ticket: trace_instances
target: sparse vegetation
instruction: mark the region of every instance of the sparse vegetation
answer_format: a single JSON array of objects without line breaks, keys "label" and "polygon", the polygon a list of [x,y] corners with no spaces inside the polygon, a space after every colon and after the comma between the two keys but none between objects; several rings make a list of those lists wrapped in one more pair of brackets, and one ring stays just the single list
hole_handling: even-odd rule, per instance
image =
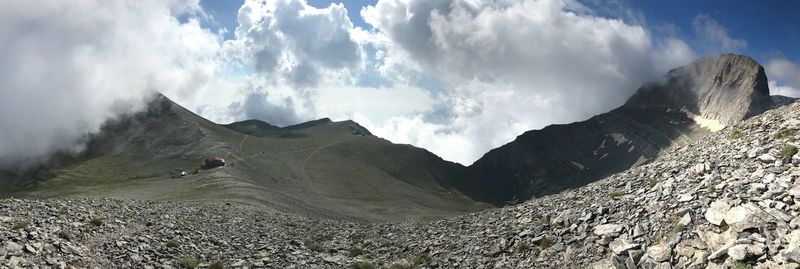
[{"label": "sparse vegetation", "polygon": [[74,237],[69,231],[62,229],[57,234],[58,237],[64,239],[68,241],[72,241]]},{"label": "sparse vegetation", "polygon": [[776,132],[773,137],[776,139],[784,139],[793,140],[796,131],[792,130],[781,130],[777,132]]},{"label": "sparse vegetation", "polygon": [[673,229],[672,231],[674,235],[675,234],[682,233],[685,229],[686,228],[685,225],[681,224],[677,224]]},{"label": "sparse vegetation", "polygon": [[651,188],[655,187],[658,183],[659,182],[655,179],[651,179],[650,181],[649,179],[648,186]]},{"label": "sparse vegetation", "polygon": [[549,247],[552,243],[553,239],[548,236],[544,236],[539,242],[538,240],[538,245],[540,249],[545,249]]},{"label": "sparse vegetation", "polygon": [[431,256],[427,252],[423,252],[423,253],[418,254],[414,260],[413,265],[414,263],[415,267],[422,265],[429,264],[432,260]]},{"label": "sparse vegetation", "polygon": [[371,262],[365,261],[357,261],[350,265],[350,268],[353,269],[375,269],[376,267]]},{"label": "sparse vegetation", "polygon": [[356,257],[362,255],[363,255],[364,252],[363,249],[362,249],[358,247],[353,247],[349,249],[349,256],[352,257]]},{"label": "sparse vegetation", "polygon": [[415,267],[413,264],[404,259],[391,263],[388,267],[388,269],[411,269]]},{"label": "sparse vegetation", "polygon": [[211,263],[208,267],[208,269],[224,269],[224,265],[220,262],[216,261],[218,262]]},{"label": "sparse vegetation", "polygon": [[523,241],[522,241],[518,243],[517,243],[515,247],[516,252],[521,253],[528,252],[526,251],[530,250],[530,247],[527,242]]},{"label": "sparse vegetation", "polygon": [[174,240],[168,240],[165,245],[169,248],[179,248],[181,245],[178,241]]},{"label": "sparse vegetation", "polygon": [[743,135],[740,130],[736,129],[737,130],[733,130],[730,134],[730,138],[733,139],[740,139]]},{"label": "sparse vegetation", "polygon": [[734,264],[734,268],[737,269],[751,269],[753,268],[752,265],[748,264],[744,262],[739,261]]},{"label": "sparse vegetation", "polygon": [[784,145],[781,150],[781,156],[783,159],[787,159],[798,153],[798,150],[796,146],[790,145],[786,144],[788,145]]},{"label": "sparse vegetation", "polygon": [[178,265],[180,268],[191,269],[196,268],[200,263],[200,261],[197,257],[189,255],[185,255],[187,256],[183,256],[178,259]]},{"label": "sparse vegetation", "polygon": [[14,223],[14,224],[11,229],[14,230],[18,230],[23,229],[28,227],[30,223],[26,220],[21,220]]},{"label": "sparse vegetation", "polygon": [[94,217],[96,218],[92,218],[90,222],[91,224],[97,227],[102,226],[104,224],[104,220],[101,218],[100,218]]},{"label": "sparse vegetation", "polygon": [[610,198],[614,199],[615,200],[619,199],[620,197],[624,195],[624,193],[619,191],[614,191],[609,193]]},{"label": "sparse vegetation", "polygon": [[318,252],[322,252],[326,250],[325,249],[323,245],[314,240],[305,240],[304,243],[304,245],[307,249]]}]

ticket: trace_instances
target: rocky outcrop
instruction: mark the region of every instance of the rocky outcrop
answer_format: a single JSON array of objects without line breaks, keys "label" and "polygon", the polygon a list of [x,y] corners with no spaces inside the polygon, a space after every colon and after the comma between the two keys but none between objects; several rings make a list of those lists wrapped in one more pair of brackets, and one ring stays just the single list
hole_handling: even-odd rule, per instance
[{"label": "rocky outcrop", "polygon": [[671,70],[667,74],[661,81],[646,84],[642,87],[626,102],[625,106],[642,108],[657,107],[666,107],[679,110],[683,109],[704,118],[718,121],[726,125],[735,124],[751,116],[760,114],[771,107],[767,77],[763,67],[750,57],[729,54],[715,57],[702,58],[691,64]]},{"label": "rocky outcrop", "polygon": [[[498,205],[523,201],[531,197],[556,193],[565,189],[578,187],[651,160],[664,150],[672,146],[685,144],[727,125],[732,125],[772,107],[766,76],[762,67],[750,57],[734,55],[704,58],[686,66],[672,70],[661,81],[643,85],[623,106],[585,121],[562,125],[553,125],[540,130],[529,131],[519,136],[513,141],[489,152],[467,169],[474,177],[464,189],[475,197]],[[776,101],[786,103],[785,97]]]},{"label": "rocky outcrop", "polygon": [[603,268],[633,269],[639,268],[799,268],[800,263],[800,156],[797,151],[800,134],[800,102],[768,112],[683,146],[667,150],[654,161],[584,186],[514,205],[432,222],[368,223],[316,219],[234,204],[211,203],[99,200],[0,200],[0,267],[99,268],[173,268],[191,265],[206,269],[212,265],[229,268]]}]

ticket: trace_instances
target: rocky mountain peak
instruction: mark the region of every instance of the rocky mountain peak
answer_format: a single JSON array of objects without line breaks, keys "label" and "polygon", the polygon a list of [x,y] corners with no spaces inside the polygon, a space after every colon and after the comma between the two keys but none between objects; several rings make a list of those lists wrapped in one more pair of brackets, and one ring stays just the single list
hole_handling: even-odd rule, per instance
[{"label": "rocky mountain peak", "polygon": [[646,84],[639,89],[628,101],[625,106],[642,108],[653,107],[665,107],[684,111],[709,120],[714,120],[724,125],[730,125],[735,124],[751,116],[759,114],[770,108],[768,81],[763,67],[752,58],[740,55],[726,54],[718,56],[702,58],[690,64],[671,70],[659,81]]}]

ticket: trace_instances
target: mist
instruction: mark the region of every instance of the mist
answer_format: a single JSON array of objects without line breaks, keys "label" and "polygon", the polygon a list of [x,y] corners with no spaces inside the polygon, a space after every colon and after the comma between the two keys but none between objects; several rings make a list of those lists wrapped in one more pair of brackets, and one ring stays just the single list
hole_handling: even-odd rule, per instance
[{"label": "mist", "polygon": [[214,52],[218,39],[195,20],[181,22],[175,17],[200,11],[199,2],[153,1],[3,1],[0,5],[0,68],[0,130],[3,140],[0,144],[0,166],[23,166],[39,162],[55,151],[79,152],[86,135],[97,131],[105,121],[121,114],[134,112],[142,107],[144,100],[156,92],[178,92],[190,90],[194,82],[208,79],[212,69],[203,57],[210,52]]}]

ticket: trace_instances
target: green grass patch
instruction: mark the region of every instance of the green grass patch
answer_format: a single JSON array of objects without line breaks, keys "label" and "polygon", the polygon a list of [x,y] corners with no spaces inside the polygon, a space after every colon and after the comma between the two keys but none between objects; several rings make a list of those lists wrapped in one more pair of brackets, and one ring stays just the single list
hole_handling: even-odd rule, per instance
[{"label": "green grass patch", "polygon": [[734,269],[752,269],[753,267],[752,265],[744,262],[739,261],[734,264]]},{"label": "green grass patch", "polygon": [[166,247],[171,248],[178,248],[182,245],[177,241],[175,240],[168,240],[165,245]]},{"label": "green grass patch", "polygon": [[682,233],[685,229],[686,228],[685,225],[681,224],[677,224],[672,230],[673,234],[677,234]]},{"label": "green grass patch", "polygon": [[30,222],[26,220],[20,220],[13,224],[14,225],[10,228],[13,230],[18,230],[27,228],[30,224]]},{"label": "green grass patch", "polygon": [[224,269],[224,265],[220,262],[213,262],[215,263],[211,263],[208,267],[208,269]]},{"label": "green grass patch", "polygon": [[368,261],[357,261],[353,263],[350,266],[351,269],[375,269],[376,267],[375,265]]},{"label": "green grass patch", "polygon": [[348,253],[350,257],[355,257],[363,255],[364,253],[363,249],[362,249],[358,247],[353,247],[349,249]]},{"label": "green grass patch", "polygon": [[553,239],[549,236],[545,236],[539,241],[538,242],[538,247],[541,249],[545,249],[549,247],[553,243]]},{"label": "green grass patch", "polygon": [[792,145],[784,145],[781,150],[781,156],[783,159],[787,159],[798,153],[798,148]]},{"label": "green grass patch", "polygon": [[177,262],[179,267],[182,268],[188,269],[192,269],[196,268],[200,264],[200,260],[197,257],[189,255],[187,255],[179,258]]},{"label": "green grass patch", "polygon": [[743,135],[741,131],[737,129],[735,130],[733,130],[730,134],[730,138],[733,139],[739,139],[743,137]]},{"label": "green grass patch", "polygon": [[102,226],[104,223],[104,219],[100,218],[92,218],[90,222],[91,224],[97,227]]},{"label": "green grass patch", "polygon": [[530,250],[530,247],[528,243],[524,241],[520,241],[522,242],[517,243],[515,247],[516,252],[519,253],[524,253]]},{"label": "green grass patch", "polygon": [[609,193],[610,198],[615,199],[613,200],[618,200],[620,197],[624,195],[624,193],[620,191],[614,191]]}]

